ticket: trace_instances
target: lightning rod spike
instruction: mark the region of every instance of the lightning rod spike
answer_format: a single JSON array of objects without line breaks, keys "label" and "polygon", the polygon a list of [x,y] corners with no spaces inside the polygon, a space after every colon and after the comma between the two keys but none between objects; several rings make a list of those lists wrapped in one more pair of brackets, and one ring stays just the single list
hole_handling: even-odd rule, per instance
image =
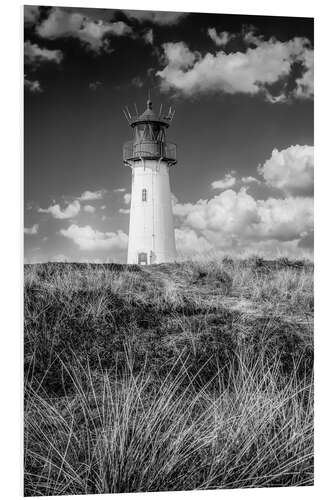
[{"label": "lightning rod spike", "polygon": [[129,119],[125,111],[125,109],[123,109],[123,112],[126,119],[128,123],[130,123]]}]

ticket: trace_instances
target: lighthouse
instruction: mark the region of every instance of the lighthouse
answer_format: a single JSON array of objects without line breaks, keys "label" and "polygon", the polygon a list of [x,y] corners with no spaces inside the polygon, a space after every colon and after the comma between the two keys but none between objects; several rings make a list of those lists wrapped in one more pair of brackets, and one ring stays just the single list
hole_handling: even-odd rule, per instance
[{"label": "lighthouse", "polygon": [[132,172],[132,182],[128,250],[127,263],[140,265],[155,264],[175,261],[176,257],[175,236],[174,232],[169,172],[171,167],[176,164],[176,145],[166,141],[166,132],[174,116],[174,110],[170,108],[165,114],[161,105],[158,113],[154,113],[152,101],[148,98],[146,110],[142,114],[138,113],[136,105],[133,115],[127,107],[123,111],[130,126],[133,130],[133,140],[126,142],[123,147],[123,159],[124,165],[130,167]]}]

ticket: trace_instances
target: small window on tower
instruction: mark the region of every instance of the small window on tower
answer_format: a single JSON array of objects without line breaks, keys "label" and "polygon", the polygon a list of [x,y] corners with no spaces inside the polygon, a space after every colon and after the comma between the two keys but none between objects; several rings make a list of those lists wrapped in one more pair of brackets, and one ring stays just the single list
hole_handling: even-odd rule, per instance
[{"label": "small window on tower", "polygon": [[147,189],[142,189],[142,201],[145,202],[147,201]]}]

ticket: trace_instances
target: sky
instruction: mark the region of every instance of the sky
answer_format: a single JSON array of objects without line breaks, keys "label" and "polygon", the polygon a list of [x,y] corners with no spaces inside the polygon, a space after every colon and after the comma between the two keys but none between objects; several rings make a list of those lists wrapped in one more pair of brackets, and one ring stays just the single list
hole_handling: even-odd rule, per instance
[{"label": "sky", "polygon": [[140,112],[145,109],[149,88],[154,108],[173,106],[177,110],[166,139],[177,144],[178,163],[170,169],[176,242],[179,257],[187,258],[197,255],[261,255],[269,258],[282,255],[293,257],[311,256],[313,249],[313,19],[297,18],[98,9],[24,6],[24,206],[25,262],[66,261],[125,262],[128,236],[131,176],[130,169],[122,164],[122,144],[132,138],[132,132],[122,112],[126,104],[132,111],[135,102]]}]

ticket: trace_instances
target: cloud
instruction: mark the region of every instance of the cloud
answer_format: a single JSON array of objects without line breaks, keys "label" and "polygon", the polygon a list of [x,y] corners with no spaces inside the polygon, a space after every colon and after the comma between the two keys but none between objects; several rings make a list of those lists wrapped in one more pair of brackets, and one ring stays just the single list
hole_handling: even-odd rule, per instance
[{"label": "cloud", "polygon": [[[163,44],[164,57],[162,59],[165,67],[155,74],[160,77],[160,86],[162,91],[176,90],[186,96],[191,96],[202,93],[220,93],[233,94],[240,93],[252,95],[262,94],[270,102],[282,102],[288,97],[284,82],[292,78],[292,71],[295,64],[299,64],[303,72],[301,77],[295,82],[296,88],[291,94],[296,98],[310,98],[313,90],[313,70],[313,52],[307,39],[298,37],[288,41],[282,42],[272,38],[266,41],[261,37],[253,37],[252,46],[247,46],[244,52],[239,51],[227,53],[222,50],[215,53],[202,54],[196,51],[191,51],[183,41]],[[283,84],[278,96],[272,95],[270,89],[273,84]]]},{"label": "cloud", "polygon": [[301,77],[296,79],[296,88],[294,91],[294,95],[298,98],[303,99],[312,98],[314,94],[314,62],[313,51],[308,51],[304,56],[303,64],[305,68],[305,71]]},{"label": "cloud", "polygon": [[89,86],[89,89],[95,91],[102,86],[102,82],[98,81],[93,81],[95,82],[90,82],[88,86]]},{"label": "cloud", "polygon": [[[209,199],[201,199],[194,203],[183,203],[173,200],[173,212],[177,223],[176,238],[178,251],[186,255],[194,255],[198,253],[217,252],[236,254],[255,253],[271,257],[282,255],[301,256],[304,249],[313,249],[313,146],[289,146],[281,151],[274,149],[270,158],[258,170],[263,177],[263,181],[252,176],[238,178],[235,171],[231,171],[222,179],[211,183],[212,189],[220,189],[221,192]],[[257,200],[247,192],[248,184],[265,182],[268,188],[279,189],[282,196],[277,198],[272,196],[262,200]],[[243,185],[238,191],[234,187]]]},{"label": "cloud", "polygon": [[314,150],[313,146],[305,146],[295,145],[280,151],[274,149],[271,156],[263,165],[258,167],[258,171],[262,174],[267,184],[272,187],[280,189],[288,195],[309,195],[313,194],[314,173]]},{"label": "cloud", "polygon": [[138,76],[134,77],[131,81],[131,83],[135,86],[139,88],[142,88],[144,84],[144,82],[140,76]]},{"label": "cloud", "polygon": [[83,208],[84,211],[88,213],[94,213],[96,209],[91,205],[85,205]]},{"label": "cloud", "polygon": [[120,214],[128,214],[130,213],[130,209],[126,209],[120,208],[119,211]]},{"label": "cloud", "polygon": [[93,191],[87,190],[82,193],[78,198],[79,201],[86,201],[97,200],[102,199],[104,195],[106,192],[107,191],[103,189],[99,189],[101,190]]},{"label": "cloud", "polygon": [[40,15],[40,11],[38,6],[34,6],[26,5],[24,7],[24,23],[27,24],[35,24],[38,20]]},{"label": "cloud", "polygon": [[25,64],[33,65],[36,66],[44,62],[52,62],[58,64],[62,61],[63,57],[63,53],[59,50],[51,50],[44,48],[40,48],[37,44],[33,44],[29,41],[24,42],[24,54]]},{"label": "cloud", "polygon": [[235,38],[235,35],[230,33],[226,31],[220,32],[222,33],[218,34],[215,28],[208,28],[208,36],[214,41],[217,46],[221,46],[223,47],[228,44],[231,39]]},{"label": "cloud", "polygon": [[269,198],[265,200],[257,200],[247,193],[246,188],[241,188],[238,192],[229,188],[208,200],[199,200],[195,203],[182,204],[178,203],[174,206],[174,212],[180,225],[181,235],[183,235],[182,246],[186,246],[185,242],[195,236],[188,231],[194,231],[200,241],[200,245],[204,248],[205,243],[203,239],[207,242],[207,249],[235,252],[250,249],[254,251],[265,248],[286,248],[290,246],[295,249],[301,240],[313,231],[313,197],[290,197],[282,199]]},{"label": "cloud", "polygon": [[164,59],[167,63],[167,67],[161,72],[156,73],[163,78],[163,73],[164,71],[166,77],[168,72],[171,77],[171,72],[175,72],[185,70],[194,65],[196,59],[200,57],[200,52],[192,52],[184,42],[180,42],[174,43],[170,42],[163,44],[164,54]]},{"label": "cloud", "polygon": [[154,40],[154,36],[153,31],[152,29],[148,29],[147,31],[142,34],[143,38],[146,43],[149,44],[153,45]]},{"label": "cloud", "polygon": [[174,25],[180,22],[184,18],[188,15],[188,13],[174,12],[159,12],[139,10],[127,10],[123,11],[127,18],[136,20],[141,23],[144,22],[150,22],[162,26],[169,26]]},{"label": "cloud", "polygon": [[77,39],[87,48],[98,53],[103,49],[108,50],[109,46],[108,42],[106,38],[108,35],[119,36],[128,36],[133,34],[132,28],[122,21],[110,22],[106,22],[102,20],[96,20],[89,17],[78,12],[74,12],[56,7],[51,10],[49,15],[36,29],[38,35],[43,38],[52,39],[68,37]]},{"label": "cloud", "polygon": [[246,176],[241,178],[241,182],[245,184],[255,183],[260,184],[261,181],[256,178],[252,176]]},{"label": "cloud", "polygon": [[78,225],[73,224],[67,229],[61,229],[60,234],[72,240],[82,250],[92,251],[93,250],[123,250],[127,248],[128,236],[123,231],[119,230],[116,232],[102,232],[94,229],[90,226],[79,227]]},{"label": "cloud", "polygon": [[59,204],[56,204],[52,205],[46,209],[39,208],[37,212],[45,213],[49,213],[56,219],[68,219],[77,216],[80,211],[81,207],[80,203],[78,200],[74,200],[74,201],[68,204],[66,208],[62,209],[61,208]]},{"label": "cloud", "polygon": [[259,222],[256,229],[259,236],[264,239],[277,239],[283,241],[289,241],[301,238],[306,234],[313,230],[313,199],[310,197],[291,197],[283,199],[279,199],[269,198],[268,200],[256,202],[258,206]]},{"label": "cloud", "polygon": [[130,205],[131,198],[131,194],[129,193],[125,193],[123,197],[124,203],[128,205],[129,203]]},{"label": "cloud", "polygon": [[175,213],[183,219],[183,222],[186,226],[195,230],[206,231],[220,231],[222,226],[224,231],[232,232],[243,231],[245,226],[257,222],[258,218],[257,212],[256,201],[242,189],[238,195],[234,190],[228,189],[208,200],[200,200],[194,204],[188,203],[184,205],[178,204],[174,207]]},{"label": "cloud", "polygon": [[173,206],[178,203],[178,199],[175,194],[171,192],[171,201]]},{"label": "cloud", "polygon": [[118,192],[122,193],[126,191],[126,189],[124,188],[117,188],[112,191],[117,192]]},{"label": "cloud", "polygon": [[233,187],[236,183],[236,177],[234,177],[231,173],[227,173],[224,178],[220,180],[212,182],[211,185],[212,189],[220,189],[222,190],[227,189]]},{"label": "cloud", "polygon": [[176,246],[178,251],[181,255],[187,256],[191,256],[195,253],[205,253],[213,250],[213,245],[209,243],[205,237],[199,235],[192,229],[184,227],[185,228],[176,228],[175,231]]},{"label": "cloud", "polygon": [[43,92],[43,90],[38,80],[29,80],[28,78],[24,78],[24,87],[29,91],[32,93],[39,93]]},{"label": "cloud", "polygon": [[[86,190],[78,197],[71,202],[67,204],[66,208],[61,208],[60,204],[53,202],[54,204],[45,209],[41,208],[38,208],[38,212],[43,213],[50,213],[54,218],[59,219],[69,219],[77,216],[81,209],[81,203],[102,199],[107,191],[104,189],[94,191]],[[84,204],[82,208],[86,213],[94,213],[96,209],[95,207],[89,204]]]},{"label": "cloud", "polygon": [[37,224],[35,224],[31,227],[25,227],[24,230],[24,234],[31,235],[35,235],[37,234],[39,229],[39,225]]}]

